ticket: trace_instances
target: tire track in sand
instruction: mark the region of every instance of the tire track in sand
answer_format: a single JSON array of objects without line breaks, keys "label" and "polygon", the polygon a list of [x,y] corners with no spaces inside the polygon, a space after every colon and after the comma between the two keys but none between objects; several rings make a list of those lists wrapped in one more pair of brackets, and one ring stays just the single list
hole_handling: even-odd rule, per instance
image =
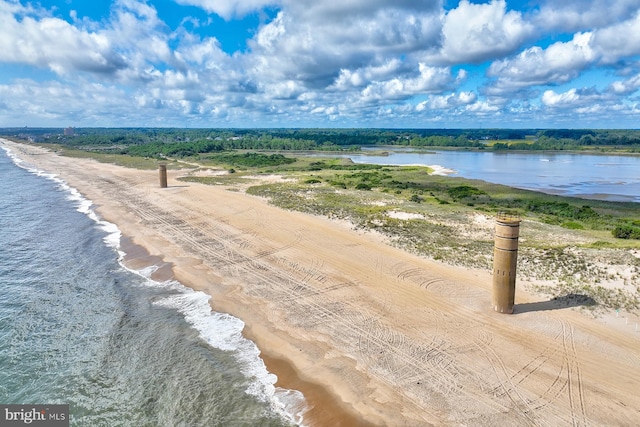
[{"label": "tire track in sand", "polygon": [[562,321],[562,340],[564,352],[564,357],[567,374],[567,389],[569,401],[571,409],[572,423],[574,427],[587,426],[587,419],[582,378],[579,360],[577,354],[575,345],[573,325],[566,321]]},{"label": "tire track in sand", "polygon": [[[294,303],[306,309],[310,317],[320,321],[316,327],[350,329],[361,354],[374,354],[383,355],[376,361],[370,361],[379,379],[393,387],[399,386],[389,378],[404,379],[427,378],[437,390],[447,395],[451,393],[464,394],[485,406],[493,413],[502,412],[508,409],[492,399],[486,399],[491,395],[473,390],[463,390],[456,378],[466,374],[450,349],[444,341],[433,339],[430,345],[412,343],[402,334],[389,328],[373,315],[368,315],[348,301],[341,300],[326,304],[318,304],[312,297],[322,294],[329,294],[350,284],[327,283],[326,289],[319,291],[317,287],[309,286],[308,281],[312,281],[319,268],[301,277],[292,276],[288,271],[274,270],[267,264],[259,261],[276,253],[278,249],[260,252],[251,257],[237,251],[235,247],[243,248],[241,238],[236,235],[231,245],[223,229],[215,230],[205,222],[187,223],[181,220],[182,213],[170,208],[153,205],[122,188],[117,190],[121,202],[126,203],[128,209],[155,228],[168,235],[177,243],[195,253],[216,268],[228,271],[232,265],[236,269],[234,275],[250,277],[278,291],[282,298],[282,303],[289,305]],[[530,414],[535,410],[517,388],[525,380],[509,376],[504,363],[485,343],[477,343],[478,349],[485,354],[503,385],[514,408],[520,408],[530,425],[537,424]],[[416,269],[398,273],[397,280],[401,281],[414,279],[422,274]],[[408,391],[407,396],[417,396],[413,403],[424,409],[424,398]],[[280,251],[295,246],[301,240],[299,235]],[[439,280],[421,282],[423,288]],[[122,191],[129,193],[132,198],[128,202]],[[349,313],[361,313],[355,317]],[[533,364],[533,359],[524,369]],[[331,324],[326,323],[331,318]]]},{"label": "tire track in sand", "polygon": [[[365,315],[362,322],[352,322],[347,313],[354,313],[362,310],[348,301],[342,300],[326,304],[319,304],[312,299],[294,299],[311,317],[321,321],[319,325],[328,325],[327,320],[331,319],[330,327],[348,331],[354,337],[361,337],[360,343],[366,341],[368,345],[384,351],[389,355],[377,364],[378,379],[397,389],[398,383],[390,379],[396,377],[426,377],[438,390],[447,394],[454,392],[466,394],[470,399],[487,407],[490,412],[503,412],[506,408],[475,390],[464,390],[455,380],[460,370],[453,361],[454,356],[439,348],[429,348],[411,343],[404,335],[392,330],[373,317]],[[290,290],[297,286],[304,288],[309,286],[285,271],[273,270],[256,258],[248,260],[246,256],[238,252],[222,237],[211,234],[211,227],[201,230],[181,220],[180,213],[166,206],[161,207],[152,205],[141,198],[131,194],[130,189],[120,189],[118,195],[121,202],[126,204],[128,209],[156,229],[167,235],[178,244],[184,246],[221,270],[227,270],[230,265],[240,268],[236,274],[240,274],[244,277],[252,277],[283,296],[290,295]],[[417,407],[425,411],[424,397],[411,399]],[[456,366],[454,372],[448,372],[446,366]],[[129,192],[131,200],[123,196],[123,192]],[[407,397],[416,395],[408,392]],[[424,355],[438,356],[424,358]],[[199,239],[203,239],[208,243],[204,244]],[[325,332],[331,334],[331,329]]]}]

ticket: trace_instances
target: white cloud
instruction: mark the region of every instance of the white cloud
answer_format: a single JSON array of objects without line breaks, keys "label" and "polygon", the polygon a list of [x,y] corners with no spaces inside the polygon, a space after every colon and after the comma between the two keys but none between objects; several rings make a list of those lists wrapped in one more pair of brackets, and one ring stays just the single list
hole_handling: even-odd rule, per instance
[{"label": "white cloud", "polygon": [[431,95],[429,99],[416,105],[415,109],[420,112],[427,110],[450,110],[461,106],[465,106],[476,102],[478,96],[473,92],[462,92],[458,93],[454,93],[446,95],[437,96]]},{"label": "white cloud", "polygon": [[432,93],[440,93],[446,88],[450,87],[454,80],[448,67],[430,67],[423,64],[419,64],[419,75],[415,77],[404,78],[398,77],[386,81],[374,82],[362,90],[362,99],[366,102],[385,100],[391,100],[404,99],[417,94]]},{"label": "white cloud", "polygon": [[488,70],[487,74],[491,77],[497,77],[497,81],[486,90],[487,94],[498,95],[503,95],[509,92],[513,93],[525,88],[536,85],[555,84],[567,82],[575,78],[596,59],[596,55],[591,47],[592,33],[576,34],[570,42],[557,42],[545,49],[536,46],[526,49],[515,57],[494,62]]},{"label": "white cloud", "polygon": [[[528,10],[511,10],[517,4],[500,0],[473,3],[465,0],[445,11],[442,0],[353,0],[331,1],[303,0],[172,0],[179,4],[196,6],[230,20],[274,6],[275,18],[257,27],[245,50],[228,55],[213,28],[204,24],[206,15],[180,17],[177,29],[168,27],[151,0],[112,0],[110,14],[97,21],[71,14],[68,22],[55,16],[55,11],[12,0],[0,0],[0,64],[26,65],[54,71],[57,81],[28,82],[33,85],[32,99],[2,104],[2,119],[32,116],[52,123],[64,119],[64,112],[78,124],[105,125],[118,114],[131,125],[217,125],[322,125],[324,119],[347,125],[416,125],[414,114],[430,126],[441,124],[479,123],[473,117],[494,117],[507,125],[523,118],[533,121],[542,110],[585,115],[630,114],[639,104],[632,97],[640,87],[640,17],[638,0],[577,0],[573,2],[548,1]],[[28,93],[28,83],[0,73],[2,99]],[[588,78],[602,78],[595,89],[570,89],[568,85],[588,71]],[[567,30],[575,35],[566,41]]]},{"label": "white cloud", "polygon": [[548,31],[577,32],[592,29],[607,27],[633,16],[638,11],[638,0],[579,0],[565,1],[547,0],[541,5],[538,13],[534,15],[532,21],[537,27]]},{"label": "white cloud", "polygon": [[482,114],[482,115],[491,113],[494,114],[500,112],[500,107],[492,104],[486,101],[478,101],[474,103],[467,106],[466,109],[467,112],[476,113]]},{"label": "white cloud", "polygon": [[612,92],[601,92],[593,88],[571,89],[559,93],[552,90],[545,91],[541,99],[543,110],[539,112],[557,123],[573,123],[574,127],[578,122],[583,126],[594,123],[625,123],[625,126],[635,126],[639,110],[637,101],[626,99]]},{"label": "white cloud", "polygon": [[277,5],[280,2],[277,0],[175,0],[178,4],[195,6],[199,7],[209,12],[212,12],[222,17],[227,20],[229,20],[235,17],[242,17],[252,12],[258,11],[267,6]]},{"label": "white cloud", "polygon": [[541,99],[542,103],[547,106],[553,107],[574,106],[576,102],[580,101],[580,95],[577,94],[577,90],[574,88],[564,93],[557,93],[553,90],[549,90],[545,91]]},{"label": "white cloud", "polygon": [[[601,64],[615,64],[640,54],[640,13],[636,13],[633,17],[617,24],[590,32],[578,33],[569,42],[557,42],[544,49],[537,46],[529,48],[512,58],[495,61],[488,70],[488,76],[497,78],[484,91],[487,95],[504,96],[535,86],[566,83],[576,78],[585,70]],[[623,91],[620,82],[611,89],[615,91]]]},{"label": "white cloud", "polygon": [[2,121],[5,126],[15,124],[60,126],[60,122],[70,126],[80,122],[90,126],[103,126],[108,123],[114,126],[119,123],[124,115],[130,119],[132,124],[136,122],[135,112],[131,111],[127,103],[122,102],[128,97],[122,90],[114,86],[108,86],[94,83],[80,82],[74,85],[52,82],[39,83],[32,80],[22,79],[14,81],[11,85],[0,85],[0,99],[11,99],[11,109],[3,112]]},{"label": "white cloud", "polygon": [[558,93],[552,90],[546,90],[541,98],[541,103],[546,106],[555,109],[573,110],[581,113],[620,109],[623,104],[620,99],[611,93],[601,92],[593,88],[581,88],[579,89],[573,88],[561,93]]},{"label": "white cloud", "polygon": [[327,19],[337,21],[349,20],[355,16],[363,18],[371,18],[376,16],[380,10],[400,10],[410,14],[416,13],[421,14],[429,14],[440,13],[442,0],[352,0],[330,1],[304,0],[282,0],[287,8],[293,12],[297,16],[304,17],[308,20],[317,20],[326,21]]},{"label": "white cloud", "polygon": [[637,91],[640,87],[640,74],[636,74],[636,75],[628,79],[621,81],[616,81],[611,84],[609,89],[616,94],[621,95],[626,95],[631,94]]},{"label": "white cloud", "polygon": [[521,13],[514,11],[507,11],[507,4],[505,0],[493,0],[489,3],[483,4],[473,4],[466,0],[462,0],[456,9],[452,9],[445,15],[442,33],[444,38],[442,48],[438,56],[444,61],[451,63],[466,62],[481,62],[513,52],[534,32],[534,26],[523,20]]},{"label": "white cloud", "polygon": [[600,55],[602,62],[609,64],[613,64],[626,57],[640,55],[640,12],[637,11],[630,19],[622,22],[599,30],[594,33],[593,45]]},{"label": "white cloud", "polygon": [[44,12],[22,7],[15,3],[2,3],[0,10],[0,62],[23,63],[47,68],[59,74],[64,74],[73,70],[78,70],[96,73],[112,73],[126,66],[125,60],[115,51],[111,42],[105,34],[85,31],[74,26],[61,19],[43,16]]},{"label": "white cloud", "polygon": [[175,54],[176,59],[184,64],[185,68],[189,64],[209,70],[215,70],[230,69],[230,59],[228,55],[223,52],[217,39],[213,38],[208,38],[204,40],[196,40],[184,43],[176,49]]},{"label": "white cloud", "polygon": [[[255,72],[267,78],[296,78],[313,87],[325,87],[333,83],[340,74],[371,66],[379,66],[401,55],[411,54],[437,42],[438,34],[437,15],[412,12],[390,6],[382,9],[373,9],[368,11],[368,17],[356,14],[342,16],[333,20],[320,19],[315,15],[311,16],[298,5],[291,10],[281,11],[273,21],[261,28],[255,38],[249,42]],[[326,11],[334,8],[315,6]],[[303,12],[308,19],[300,19]],[[354,7],[362,4],[356,1]]]},{"label": "white cloud", "polygon": [[392,58],[385,63],[380,65],[372,65],[360,68],[356,70],[341,69],[338,77],[332,86],[333,87],[340,90],[347,90],[364,86],[371,81],[378,81],[388,79],[401,69],[402,65],[401,61],[396,58]]}]

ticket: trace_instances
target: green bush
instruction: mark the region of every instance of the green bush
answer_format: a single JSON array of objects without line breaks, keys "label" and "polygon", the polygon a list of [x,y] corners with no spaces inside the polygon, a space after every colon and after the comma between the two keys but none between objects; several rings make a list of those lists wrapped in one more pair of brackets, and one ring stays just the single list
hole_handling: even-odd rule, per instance
[{"label": "green bush", "polygon": [[585,205],[577,207],[565,202],[548,201],[544,200],[535,199],[528,202],[526,207],[529,211],[537,213],[550,215],[565,218],[579,220],[583,221],[597,219],[600,215],[589,206]]},{"label": "green bush", "polygon": [[485,195],[486,192],[471,186],[463,185],[461,186],[457,186],[451,188],[447,191],[451,198],[457,200],[465,198],[474,196]]},{"label": "green bush", "polygon": [[342,181],[332,180],[330,180],[329,183],[332,186],[344,189],[348,188],[347,187],[346,183]]},{"label": "green bush", "polygon": [[220,154],[211,156],[210,159],[236,166],[251,167],[257,167],[276,166],[286,164],[294,163],[297,159],[286,157],[280,154],[274,154],[268,155],[252,152],[241,154]]},{"label": "green bush", "polygon": [[584,229],[584,226],[581,224],[576,222],[570,221],[571,222],[566,222],[562,224],[562,227],[569,229],[580,230]]},{"label": "green bush", "polygon": [[614,237],[622,239],[640,239],[640,227],[635,227],[631,225],[620,225],[615,227],[612,233]]}]

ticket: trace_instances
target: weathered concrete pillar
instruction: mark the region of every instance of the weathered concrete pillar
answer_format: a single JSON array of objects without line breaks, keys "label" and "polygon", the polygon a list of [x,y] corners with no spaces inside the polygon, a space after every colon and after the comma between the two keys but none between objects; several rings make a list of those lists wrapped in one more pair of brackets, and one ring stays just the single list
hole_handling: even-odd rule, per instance
[{"label": "weathered concrete pillar", "polygon": [[516,272],[518,245],[520,218],[499,213],[496,219],[494,253],[493,284],[492,303],[494,310],[501,313],[512,314],[514,305],[515,294]]},{"label": "weathered concrete pillar", "polygon": [[159,167],[159,171],[160,187],[162,188],[166,188],[168,187],[167,178],[167,168],[166,164],[160,164]]}]

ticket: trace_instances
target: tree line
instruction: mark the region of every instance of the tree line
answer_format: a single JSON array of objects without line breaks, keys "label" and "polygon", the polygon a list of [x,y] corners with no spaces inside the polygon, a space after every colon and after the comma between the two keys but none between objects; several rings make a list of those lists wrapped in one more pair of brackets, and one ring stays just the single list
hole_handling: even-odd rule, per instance
[{"label": "tree line", "polygon": [[74,147],[147,156],[161,155],[182,156],[218,151],[238,149],[277,150],[357,150],[364,146],[388,145],[416,147],[445,147],[490,150],[568,150],[599,149],[608,150],[619,149],[640,152],[640,130],[541,129],[305,129],[189,129],[167,128],[76,128],[72,135],[64,135],[62,129],[46,128],[0,128],[0,134],[37,142],[62,144]]}]

